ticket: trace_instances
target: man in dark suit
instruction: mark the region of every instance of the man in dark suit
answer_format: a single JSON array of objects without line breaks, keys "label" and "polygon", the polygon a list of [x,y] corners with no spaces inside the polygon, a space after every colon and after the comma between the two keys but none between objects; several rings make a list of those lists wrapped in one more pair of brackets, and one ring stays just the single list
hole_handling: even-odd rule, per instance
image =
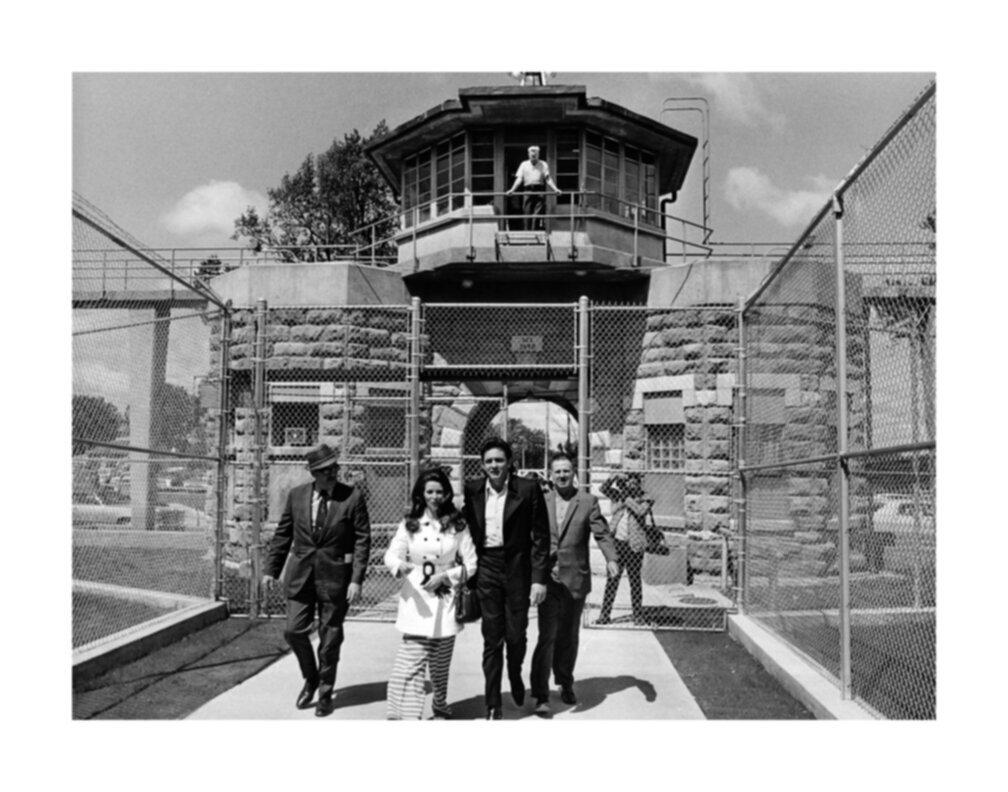
[{"label": "man in dark suit", "polygon": [[[263,582],[268,588],[274,585],[290,553],[286,576],[287,620],[284,636],[298,660],[305,683],[295,703],[299,709],[309,708],[316,690],[319,694],[315,715],[323,718],[334,709],[333,692],[343,636],[343,621],[350,605],[359,597],[367,566],[371,541],[370,524],[364,496],[359,490],[338,482],[338,459],[335,451],[324,444],[307,454],[308,469],[315,481],[291,489],[269,549]],[[313,654],[309,637],[317,610],[319,621],[318,663]]]},{"label": "man in dark suit", "polygon": [[526,649],[529,603],[538,605],[545,596],[548,572],[549,532],[543,495],[537,483],[515,476],[511,471],[512,450],[507,442],[494,438],[484,442],[481,452],[484,477],[465,485],[464,515],[477,551],[478,559],[476,586],[482,614],[482,633],[484,640],[483,663],[487,720],[501,719],[501,681],[505,646],[512,697],[519,707],[524,702],[525,690],[521,671]]},{"label": "man in dark suit", "polygon": [[589,561],[589,536],[593,534],[606,560],[609,574],[618,572],[616,548],[596,498],[588,492],[579,492],[574,485],[574,462],[568,454],[558,453],[551,459],[550,470],[554,488],[545,498],[551,538],[550,566],[551,572],[545,600],[538,607],[538,640],[532,657],[531,692],[536,701],[535,714],[549,718],[549,676],[551,669],[556,683],[561,687],[561,699],[566,704],[576,704],[573,673],[578,651],[580,620],[586,597],[591,588],[591,573]]}]

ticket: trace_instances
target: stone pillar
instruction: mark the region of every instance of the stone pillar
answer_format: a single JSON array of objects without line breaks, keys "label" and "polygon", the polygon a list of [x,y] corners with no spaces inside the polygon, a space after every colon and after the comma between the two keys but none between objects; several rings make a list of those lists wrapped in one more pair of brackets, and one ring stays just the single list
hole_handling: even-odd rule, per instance
[{"label": "stone pillar", "polygon": [[[161,304],[152,309],[130,310],[130,322],[143,323],[128,329],[131,375],[129,408],[130,414],[130,445],[139,448],[153,448],[152,431],[160,417],[154,413],[165,382],[170,309],[166,304]],[[134,530],[155,530],[156,481],[157,465],[149,453],[129,452],[130,473],[131,523]]]}]

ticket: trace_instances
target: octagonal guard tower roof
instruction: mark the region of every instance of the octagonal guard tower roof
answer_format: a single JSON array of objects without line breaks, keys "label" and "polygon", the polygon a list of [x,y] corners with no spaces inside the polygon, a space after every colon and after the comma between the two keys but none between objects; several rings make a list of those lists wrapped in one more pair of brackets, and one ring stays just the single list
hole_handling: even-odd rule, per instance
[{"label": "octagonal guard tower roof", "polygon": [[468,128],[502,128],[525,125],[556,125],[565,124],[593,128],[611,137],[656,153],[658,160],[658,193],[675,195],[681,187],[698,142],[696,138],[616,104],[597,97],[587,97],[585,85],[509,86],[460,88],[458,100],[450,99],[399,125],[367,147],[367,152],[398,196],[401,189],[402,163],[407,156]]}]

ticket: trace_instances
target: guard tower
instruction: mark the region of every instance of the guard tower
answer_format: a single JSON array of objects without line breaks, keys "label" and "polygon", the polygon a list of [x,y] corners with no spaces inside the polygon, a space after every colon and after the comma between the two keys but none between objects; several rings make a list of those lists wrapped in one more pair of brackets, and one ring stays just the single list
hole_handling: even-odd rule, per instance
[{"label": "guard tower", "polygon": [[[663,227],[661,197],[674,202],[697,146],[696,138],[607,101],[587,96],[584,86],[533,85],[464,88],[456,100],[449,100],[404,123],[370,145],[367,151],[402,204],[397,233],[398,266],[410,294],[429,301],[566,301],[585,295],[594,301],[644,303],[647,297],[649,269],[664,264],[666,235]],[[526,230],[521,194],[505,195],[531,145],[537,146],[562,194],[548,193],[542,229]]]}]

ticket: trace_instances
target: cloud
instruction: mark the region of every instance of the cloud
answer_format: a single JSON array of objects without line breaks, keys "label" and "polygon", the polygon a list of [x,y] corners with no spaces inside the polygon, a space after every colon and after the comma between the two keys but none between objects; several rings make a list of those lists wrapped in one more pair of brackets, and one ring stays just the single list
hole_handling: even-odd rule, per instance
[{"label": "cloud", "polygon": [[786,124],[786,119],[782,114],[772,111],[766,104],[760,89],[750,75],[742,74],[711,73],[696,76],[690,81],[705,91],[711,103],[711,111],[713,115],[722,114],[730,120],[748,126],[768,126],[776,132],[782,132]]},{"label": "cloud", "polygon": [[808,222],[826,202],[836,182],[823,176],[810,177],[813,190],[786,190],[775,185],[770,178],[754,167],[736,167],[729,171],[726,181],[726,199],[735,210],[754,210],[769,216],[783,226],[792,226]]},{"label": "cloud", "polygon": [[249,206],[254,206],[262,214],[268,206],[267,197],[257,191],[245,189],[235,181],[212,181],[191,190],[179,199],[171,209],[161,217],[162,224],[173,233],[180,235],[189,235],[208,231],[229,234],[233,232],[235,219]]}]

